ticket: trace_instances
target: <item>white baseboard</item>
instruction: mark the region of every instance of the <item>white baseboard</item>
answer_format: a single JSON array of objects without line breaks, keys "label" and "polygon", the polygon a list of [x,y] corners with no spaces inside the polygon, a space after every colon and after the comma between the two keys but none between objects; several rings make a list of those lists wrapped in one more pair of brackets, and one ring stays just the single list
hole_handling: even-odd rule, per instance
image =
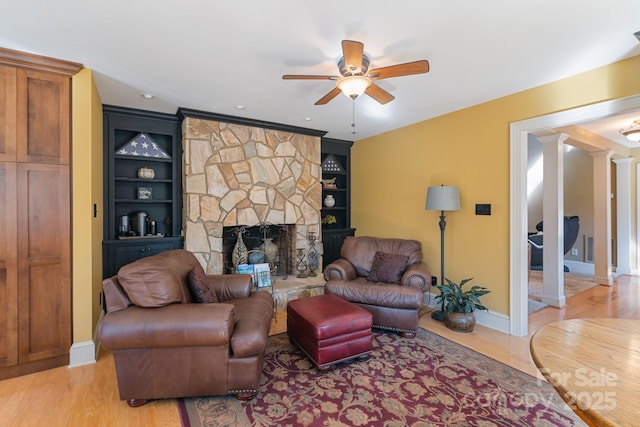
[{"label": "white baseboard", "polygon": [[[510,319],[507,315],[500,313],[489,311],[475,311],[476,323],[499,331],[510,335]],[[440,305],[435,299],[436,294],[426,293],[423,298],[424,305],[432,308],[439,309]]]},{"label": "white baseboard", "polygon": [[94,341],[90,340],[84,342],[71,344],[70,353],[70,362],[68,366],[70,368],[76,367],[89,364],[96,362],[96,354],[95,345]]},{"label": "white baseboard", "polygon": [[99,351],[100,345],[98,332],[105,312],[102,312],[93,336],[93,340],[72,344],[70,351],[70,363],[67,367],[72,368],[97,362],[96,361]]}]

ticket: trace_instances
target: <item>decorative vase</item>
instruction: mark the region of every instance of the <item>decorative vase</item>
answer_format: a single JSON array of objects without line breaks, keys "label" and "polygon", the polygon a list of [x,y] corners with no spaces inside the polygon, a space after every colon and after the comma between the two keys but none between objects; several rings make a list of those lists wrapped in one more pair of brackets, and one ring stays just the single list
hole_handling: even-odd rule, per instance
[{"label": "decorative vase", "polygon": [[273,267],[277,255],[278,249],[277,245],[273,242],[273,238],[264,238],[264,243],[259,247],[264,253],[268,263]]},{"label": "decorative vase", "polygon": [[242,238],[242,234],[244,233],[244,229],[242,226],[237,233],[237,241],[232,251],[232,262],[234,269],[234,273],[237,269],[237,266],[241,264],[246,264],[248,259],[247,256],[248,251],[244,242]]},{"label": "decorative vase", "polygon": [[137,172],[138,178],[145,179],[153,179],[155,175],[155,171],[153,169],[146,167],[140,167]]},{"label": "decorative vase", "polygon": [[459,332],[467,333],[472,332],[475,326],[476,322],[475,316],[473,312],[467,313],[445,312],[445,326],[454,331]]},{"label": "decorative vase", "polygon": [[335,199],[333,195],[329,194],[325,196],[324,203],[325,206],[330,208],[335,206]]},{"label": "decorative vase", "polygon": [[248,260],[249,264],[257,264],[264,263],[265,261],[265,255],[263,251],[259,248],[255,248],[251,251],[249,251],[248,256]]}]

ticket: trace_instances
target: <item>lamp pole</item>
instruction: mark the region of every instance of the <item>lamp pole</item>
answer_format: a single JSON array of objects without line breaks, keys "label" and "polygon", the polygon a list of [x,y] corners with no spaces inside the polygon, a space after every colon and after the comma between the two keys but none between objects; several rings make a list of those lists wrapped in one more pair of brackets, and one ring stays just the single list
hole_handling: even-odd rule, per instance
[{"label": "lamp pole", "polygon": [[[440,229],[441,241],[441,275],[441,279],[440,284],[444,285],[445,276],[444,269],[444,233],[446,225],[444,210],[441,210],[439,225]],[[444,321],[445,313],[445,302],[442,298],[441,309],[436,311],[432,312],[431,316],[436,320],[440,321]]]},{"label": "lamp pole", "polygon": [[[440,211],[439,223],[441,242],[441,285],[444,285],[445,280],[445,268],[444,259],[445,255],[444,248],[444,233],[446,225],[445,215],[445,211],[454,211],[460,209],[460,199],[457,187],[440,185],[442,186],[428,187],[425,209],[430,210]],[[444,321],[446,311],[444,298],[442,300],[441,309],[434,311],[431,315],[435,320]]]}]

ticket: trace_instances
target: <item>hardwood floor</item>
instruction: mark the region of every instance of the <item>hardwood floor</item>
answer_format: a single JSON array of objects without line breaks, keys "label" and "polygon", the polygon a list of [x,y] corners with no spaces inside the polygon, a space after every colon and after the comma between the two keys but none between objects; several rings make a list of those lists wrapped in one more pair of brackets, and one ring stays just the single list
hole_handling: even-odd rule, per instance
[{"label": "hardwood floor", "polygon": [[[95,364],[70,369],[63,367],[21,377],[0,381],[0,419],[3,425],[20,426],[130,426],[134,427],[155,426],[181,426],[175,400],[154,401],[140,408],[130,408],[118,398],[117,383],[111,354],[103,350]],[[424,328],[532,375],[537,376],[537,371],[529,354],[529,343],[530,335],[545,324],[564,319],[591,317],[612,317],[640,319],[640,277],[623,276],[616,279],[612,287],[598,286],[568,299],[567,306],[561,309],[547,307],[529,316],[529,337],[513,337],[479,325],[469,334],[457,333],[449,330],[426,314],[422,316],[420,324]],[[272,323],[272,334],[286,330],[286,318],[281,315]]]}]

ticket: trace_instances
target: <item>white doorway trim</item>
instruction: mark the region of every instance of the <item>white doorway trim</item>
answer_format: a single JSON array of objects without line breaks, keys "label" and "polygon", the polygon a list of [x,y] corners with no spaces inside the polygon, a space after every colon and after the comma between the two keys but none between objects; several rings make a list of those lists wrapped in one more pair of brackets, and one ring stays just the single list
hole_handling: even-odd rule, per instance
[{"label": "white doorway trim", "polygon": [[510,125],[510,313],[510,334],[517,336],[528,336],[527,281],[528,268],[527,258],[527,134],[582,122],[594,120],[622,113],[640,108],[640,94],[629,97],[608,101],[512,123]]}]

